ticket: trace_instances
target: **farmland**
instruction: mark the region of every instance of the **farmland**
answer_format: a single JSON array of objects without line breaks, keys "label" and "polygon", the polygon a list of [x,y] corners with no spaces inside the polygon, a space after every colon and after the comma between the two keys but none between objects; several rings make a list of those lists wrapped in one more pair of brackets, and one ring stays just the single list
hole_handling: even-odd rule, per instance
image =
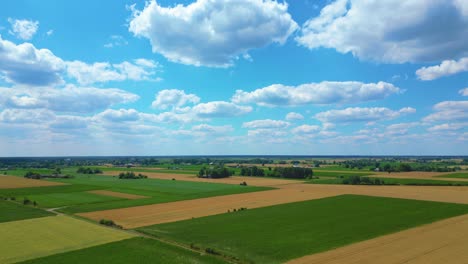
[{"label": "farmland", "polygon": [[138,229],[144,232],[160,237],[170,239],[204,248],[211,248],[224,254],[236,256],[242,259],[262,263],[279,263],[294,258],[330,249],[423,224],[458,215],[468,213],[468,205],[458,205],[421,201],[414,201],[395,199],[345,195],[309,201],[242,211],[166,224],[162,224]]},{"label": "farmland", "polygon": [[[130,166],[116,158],[95,163],[92,158],[82,160],[73,165],[65,165],[63,160],[49,161],[47,167],[38,161],[17,163],[3,170],[0,177],[0,232],[5,233],[0,250],[8,252],[0,262],[51,263],[101,262],[116,263],[249,263],[280,263],[288,261],[296,263],[340,263],[349,256],[358,263],[384,257],[396,247],[400,253],[389,258],[388,263],[408,258],[426,260],[429,255],[440,262],[451,254],[458,255],[458,259],[468,258],[461,250],[467,242],[463,232],[455,232],[466,228],[468,209],[467,173],[461,169],[463,159],[419,163],[413,160],[367,159],[249,158],[245,159],[220,157],[219,159],[195,158],[167,158],[142,166],[138,164],[140,158],[132,158]],[[233,176],[223,178],[197,177],[199,170],[228,164]],[[305,169],[314,173],[305,177],[292,178],[282,173],[294,173]],[[251,171],[264,170],[264,176],[241,176],[240,172]],[[131,179],[121,179],[118,175],[129,172],[144,176]],[[22,177],[29,173],[46,176],[39,181]],[[428,168],[435,171],[396,171],[409,168],[406,163],[413,168]],[[377,171],[372,166],[379,164],[394,171]],[[404,249],[413,244],[419,245],[413,250]],[[29,249],[20,253],[19,247]]]},{"label": "farmland", "polygon": [[41,217],[50,216],[54,214],[39,209],[28,206],[25,206],[9,201],[0,200],[0,223],[3,222],[13,221]]},{"label": "farmland", "polygon": [[32,219],[0,223],[0,232],[2,235],[0,238],[0,263],[11,263],[23,260],[31,259],[63,252],[92,246],[125,239],[134,236],[124,232],[103,227],[79,220],[66,216],[51,216]]},{"label": "farmland", "polygon": [[158,263],[177,264],[181,263],[200,264],[204,263],[209,264],[225,263],[225,262],[209,255],[205,255],[201,256],[199,253],[186,250],[164,243],[151,239],[141,238],[133,238],[78,250],[54,255],[47,257],[21,262],[23,264],[52,264],[75,263],[95,263],[97,259],[101,263],[129,264],[130,263]]}]

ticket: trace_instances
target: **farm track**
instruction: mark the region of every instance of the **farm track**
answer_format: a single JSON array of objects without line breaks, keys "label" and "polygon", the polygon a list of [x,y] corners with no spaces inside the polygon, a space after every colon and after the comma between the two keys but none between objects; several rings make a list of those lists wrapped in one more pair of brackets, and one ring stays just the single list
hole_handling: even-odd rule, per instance
[{"label": "farm track", "polygon": [[442,263],[463,264],[468,263],[468,231],[468,214],[426,225],[364,241],[336,249],[295,259],[288,262],[290,264],[332,264],[347,263],[351,264],[356,263],[376,263],[376,259],[381,264],[401,264],[405,263],[410,264]]}]

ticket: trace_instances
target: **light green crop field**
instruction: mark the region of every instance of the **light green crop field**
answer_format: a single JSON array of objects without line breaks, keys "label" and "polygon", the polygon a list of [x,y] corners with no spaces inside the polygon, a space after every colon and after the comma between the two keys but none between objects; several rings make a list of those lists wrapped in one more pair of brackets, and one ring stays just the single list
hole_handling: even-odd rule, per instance
[{"label": "light green crop field", "polygon": [[[264,187],[244,186],[228,184],[164,180],[156,179],[120,179],[117,177],[98,175],[85,175],[77,174],[73,179],[55,179],[51,181],[68,183],[70,185],[60,186],[42,187],[0,190],[0,196],[21,198],[25,197],[29,199],[37,202],[40,207],[49,208],[62,207],[67,206],[60,211],[68,213],[75,213],[120,208],[159,203],[224,195],[251,192],[272,189]],[[150,198],[132,200],[89,193],[90,190],[107,190],[117,192],[146,196]]]},{"label": "light green crop field", "polygon": [[468,213],[468,205],[386,198],[350,195],[343,195],[321,199],[247,210],[165,224],[150,226],[136,229],[145,233],[158,237],[204,248],[210,248],[221,254],[236,257],[243,261],[259,263],[279,263],[302,256],[328,250],[356,242],[365,240],[454,216]]},{"label": "light green crop field", "polygon": [[204,263],[208,264],[225,263],[225,262],[206,254],[202,256],[198,253],[187,250],[163,243],[153,239],[138,237],[78,250],[54,255],[42,258],[21,262],[23,264],[53,264],[76,263],[86,263],[88,264],[97,263],[127,264],[132,263],[147,264],[153,263],[176,264],[200,264]]},{"label": "light green crop field", "polygon": [[0,200],[0,222],[6,222],[26,219],[42,217],[49,216],[53,215],[53,214],[40,209],[35,208],[33,207],[15,203],[8,201]]},{"label": "light green crop field", "polygon": [[0,223],[0,263],[11,263],[50,255],[59,253],[98,245],[133,237],[133,235],[122,231],[101,226],[81,220],[66,216],[51,216],[32,219]]}]

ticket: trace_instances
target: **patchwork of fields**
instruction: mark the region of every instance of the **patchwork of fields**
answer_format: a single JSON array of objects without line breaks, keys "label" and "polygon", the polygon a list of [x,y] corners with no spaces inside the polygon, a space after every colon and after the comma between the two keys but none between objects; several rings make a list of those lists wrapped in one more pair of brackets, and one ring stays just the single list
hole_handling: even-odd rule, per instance
[{"label": "patchwork of fields", "polygon": [[[281,263],[287,261],[294,263],[371,263],[376,259],[385,259],[386,263],[426,263],[429,259],[435,263],[462,263],[468,256],[464,249],[468,246],[468,233],[459,230],[468,230],[468,186],[384,186],[342,185],[340,179],[350,176],[375,177],[397,184],[447,185],[464,184],[468,179],[465,173],[379,173],[323,167],[313,173],[321,179],[305,180],[236,176],[220,179],[196,178],[196,166],[187,166],[180,170],[162,168],[103,168],[103,175],[77,174],[73,168],[64,170],[75,177],[69,179],[32,180],[23,178],[25,170],[14,170],[8,173],[13,176],[0,176],[0,197],[8,200],[0,200],[0,252],[0,263],[12,263],[20,261],[27,263],[74,263],[78,262],[123,263],[221,263],[230,262]],[[148,179],[126,180],[116,177],[120,172],[129,170],[144,174]],[[104,218],[133,231],[124,231],[90,222],[79,217],[98,222]],[[55,212],[75,215],[79,218],[64,215],[55,216]],[[47,169],[40,169],[40,173],[47,173]],[[245,181],[249,186],[240,186]],[[309,184],[318,182],[331,184]],[[29,204],[22,205],[28,199]]]}]

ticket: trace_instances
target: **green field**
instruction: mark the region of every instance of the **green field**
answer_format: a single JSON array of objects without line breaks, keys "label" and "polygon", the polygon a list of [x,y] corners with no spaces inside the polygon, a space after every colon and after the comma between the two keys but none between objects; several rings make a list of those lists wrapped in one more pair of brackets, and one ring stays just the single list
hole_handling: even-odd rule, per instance
[{"label": "green field", "polygon": [[163,263],[172,264],[185,263],[189,264],[208,263],[226,263],[209,255],[202,256],[198,253],[183,249],[163,243],[153,239],[144,238],[138,237],[88,248],[54,255],[42,258],[21,262],[23,264],[51,264],[74,263],[110,263],[117,264],[140,263]]},{"label": "green field", "polygon": [[[371,179],[379,179],[384,182],[385,185],[410,185],[433,186],[468,186],[468,182],[458,181],[437,180],[421,179],[414,179],[394,178],[390,178],[368,177]],[[343,184],[343,181],[346,177],[342,178],[336,178],[314,179],[307,182],[314,184]]]},{"label": "green field", "polygon": [[29,206],[27,206],[9,201],[0,200],[0,223],[3,222],[13,221],[41,217],[50,216],[54,214]]},{"label": "green field", "polygon": [[329,177],[352,176],[366,176],[376,174],[372,172],[358,171],[345,171],[341,172],[335,171],[318,171],[314,169],[313,170],[313,176],[324,177]]},{"label": "green field", "polygon": [[[26,197],[37,202],[40,207],[51,208],[67,206],[66,208],[62,208],[61,211],[71,213],[86,212],[100,210],[120,208],[142,205],[208,197],[231,194],[243,193],[271,189],[271,188],[211,183],[179,181],[164,180],[156,179],[123,180],[116,177],[97,175],[85,175],[77,174],[73,179],[55,179],[50,181],[62,182],[70,184],[63,186],[41,187],[16,189],[0,190],[0,196],[14,197],[21,198]],[[108,190],[117,192],[146,196],[150,198],[132,200],[106,196],[88,193],[89,190]]]},{"label": "green field", "polygon": [[32,219],[0,223],[0,263],[11,263],[50,255],[107,243],[132,237],[134,236],[126,232],[104,227],[85,221],[66,216],[51,216]]},{"label": "green field", "polygon": [[468,205],[386,198],[348,195],[334,197],[262,208],[231,213],[139,228],[138,230],[154,236],[204,248],[211,248],[218,252],[231,256],[235,256],[245,261],[250,261],[258,263],[280,263],[295,258],[310,254],[324,251],[356,242],[395,232],[457,215],[468,213]]},{"label": "green field", "polygon": [[438,176],[436,177],[445,178],[464,178],[468,179],[468,172],[458,172],[460,173],[455,173],[449,174]]}]

